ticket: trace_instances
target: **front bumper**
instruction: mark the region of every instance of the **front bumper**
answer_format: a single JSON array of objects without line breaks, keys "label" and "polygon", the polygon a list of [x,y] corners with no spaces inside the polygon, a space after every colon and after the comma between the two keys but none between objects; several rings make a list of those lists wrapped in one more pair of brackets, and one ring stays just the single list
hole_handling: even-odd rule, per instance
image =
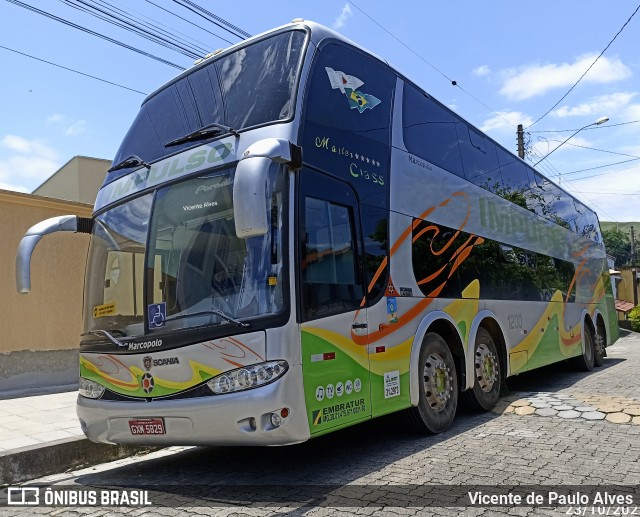
[{"label": "front bumper", "polygon": [[[86,436],[94,442],[156,446],[183,445],[282,445],[296,443],[307,440],[310,434],[302,386],[301,367],[293,367],[280,379],[263,387],[236,393],[204,397],[182,399],[126,402],[97,400],[78,396],[77,413]],[[132,435],[128,420],[141,418],[164,418],[166,435]],[[283,408],[289,408],[289,416],[283,420],[280,426],[276,427],[271,423],[271,414]]]}]

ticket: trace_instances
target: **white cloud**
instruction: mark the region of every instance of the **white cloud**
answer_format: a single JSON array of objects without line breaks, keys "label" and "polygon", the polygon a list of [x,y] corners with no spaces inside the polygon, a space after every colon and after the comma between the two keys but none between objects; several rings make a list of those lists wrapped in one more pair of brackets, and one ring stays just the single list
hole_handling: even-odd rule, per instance
[{"label": "white cloud", "polygon": [[522,124],[526,127],[533,123],[533,119],[527,115],[516,111],[511,112],[499,111],[496,115],[484,121],[480,128],[480,130],[487,132],[489,131],[507,128],[514,131],[518,124]]},{"label": "white cloud", "polygon": [[595,115],[609,116],[619,111],[630,103],[630,101],[638,94],[635,92],[631,93],[627,92],[620,92],[607,95],[598,96],[585,103],[580,104],[572,107],[568,106],[563,106],[552,112],[553,115],[561,118],[572,116]]},{"label": "white cloud", "polygon": [[81,133],[85,131],[86,127],[86,121],[84,120],[78,120],[69,126],[65,131],[65,135],[69,136],[73,136]]},{"label": "white cloud", "polygon": [[[530,142],[536,157],[534,162],[554,151],[561,145],[566,138],[566,136],[562,137],[557,137],[549,138],[539,137],[534,141]],[[560,153],[565,152],[577,146],[591,147],[593,144],[588,140],[580,136],[573,136],[561,149],[554,153],[553,157],[560,156]]]},{"label": "white cloud", "polygon": [[46,124],[49,125],[54,124],[58,122],[60,122],[64,119],[63,115],[59,114],[53,114],[46,118]]},{"label": "white cloud", "polygon": [[[528,65],[503,72],[506,77],[500,92],[508,98],[515,100],[522,100],[543,94],[553,89],[569,87],[573,85],[595,60],[596,54],[580,55],[573,63],[550,64],[542,65],[536,64]],[[602,56],[581,81],[587,83],[608,83],[625,79],[631,75],[631,70],[618,58],[609,58]]]},{"label": "white cloud", "polygon": [[491,72],[490,68],[486,65],[482,65],[472,70],[472,75],[479,77],[488,76]]},{"label": "white cloud", "polygon": [[61,160],[59,154],[46,143],[38,140],[29,140],[13,135],[5,135],[0,142],[0,147],[9,151],[8,156],[0,161],[0,184],[2,188],[24,192],[30,191],[45,180],[59,168]]},{"label": "white cloud", "polygon": [[340,14],[336,19],[333,24],[333,28],[337,30],[345,26],[346,22],[353,14],[350,6],[347,2],[343,7]]}]

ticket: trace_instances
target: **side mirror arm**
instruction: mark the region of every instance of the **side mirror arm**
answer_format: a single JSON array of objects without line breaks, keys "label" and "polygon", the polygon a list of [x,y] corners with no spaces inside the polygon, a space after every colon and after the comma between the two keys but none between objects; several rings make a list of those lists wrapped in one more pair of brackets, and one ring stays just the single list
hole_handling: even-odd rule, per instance
[{"label": "side mirror arm", "polygon": [[91,233],[93,224],[93,220],[89,218],[80,217],[73,215],[68,215],[50,218],[40,222],[29,229],[24,236],[19,244],[16,259],[16,281],[17,291],[22,294],[30,293],[31,289],[30,266],[33,251],[43,236],[51,233],[60,232]]}]

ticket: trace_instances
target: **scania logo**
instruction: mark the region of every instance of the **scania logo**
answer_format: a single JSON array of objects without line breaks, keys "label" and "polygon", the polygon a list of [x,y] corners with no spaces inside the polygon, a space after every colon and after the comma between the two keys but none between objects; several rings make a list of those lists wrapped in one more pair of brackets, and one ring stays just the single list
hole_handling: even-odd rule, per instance
[{"label": "scania logo", "polygon": [[137,343],[128,343],[128,350],[138,350],[152,348],[156,348],[162,346],[162,339],[157,339],[153,340],[145,341]]},{"label": "scania logo", "polygon": [[150,356],[146,356],[145,358],[144,356],[143,363],[144,367],[147,371],[150,370],[150,369],[152,365],[152,359]]},{"label": "scania logo", "polygon": [[179,364],[179,360],[178,357],[168,357],[170,358],[165,358],[157,359],[153,360],[153,366],[161,366]]}]

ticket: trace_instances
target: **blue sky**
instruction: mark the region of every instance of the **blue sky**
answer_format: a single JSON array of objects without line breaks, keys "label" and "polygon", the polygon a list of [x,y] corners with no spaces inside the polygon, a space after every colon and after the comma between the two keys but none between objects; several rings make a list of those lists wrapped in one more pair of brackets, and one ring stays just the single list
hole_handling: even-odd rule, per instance
[{"label": "blue sky", "polygon": [[[329,0],[306,2],[284,0],[219,2],[196,0],[201,5],[249,33],[256,34],[300,17],[328,25],[381,57],[510,150],[516,151],[516,125],[521,122],[526,128],[558,102],[601,53],[638,6],[639,0],[618,0],[614,2],[566,0],[562,2],[547,0],[526,4],[506,0],[437,2],[421,0],[392,2]],[[539,165],[542,170],[597,211],[601,220],[640,221],[640,122],[640,73],[640,11],[579,83],[548,115],[528,129],[535,162],[573,133],[555,131],[580,128],[606,115],[609,123],[579,133]],[[0,188],[30,192],[76,154],[111,160],[145,96],[79,75],[0,48],[2,113],[0,117]],[[0,45],[144,92],[151,92],[178,73],[177,69],[4,1],[0,0]],[[195,40],[211,51],[230,44],[192,25],[197,24],[233,42],[240,41],[170,0],[98,0],[158,23]],[[23,0],[33,6],[188,68],[194,61],[77,10],[60,0]],[[175,12],[191,22],[182,21],[156,6]],[[451,78],[461,87],[452,86]]]}]

